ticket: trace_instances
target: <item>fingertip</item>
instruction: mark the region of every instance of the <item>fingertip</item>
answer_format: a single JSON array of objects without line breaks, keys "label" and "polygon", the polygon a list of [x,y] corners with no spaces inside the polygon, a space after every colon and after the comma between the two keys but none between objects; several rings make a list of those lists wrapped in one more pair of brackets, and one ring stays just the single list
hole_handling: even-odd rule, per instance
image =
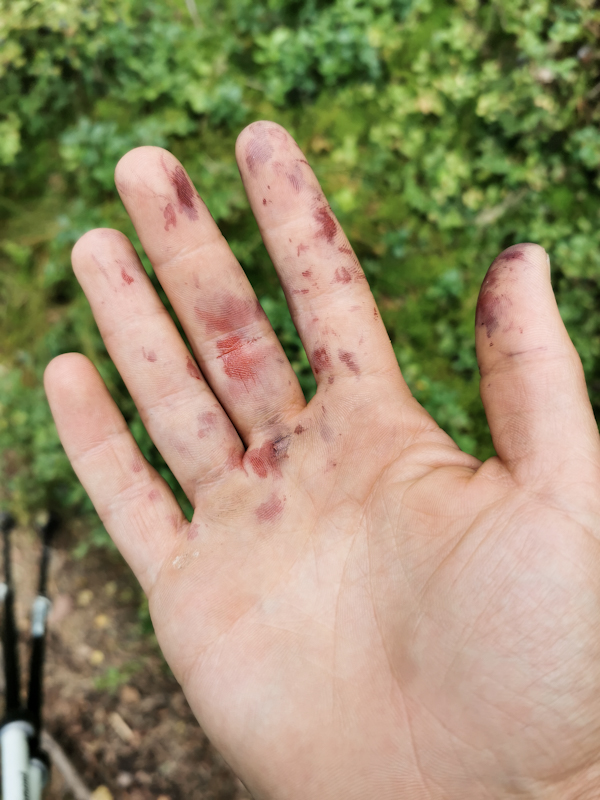
[{"label": "fingertip", "polygon": [[71,254],[71,260],[73,268],[76,269],[76,265],[83,263],[90,259],[100,250],[105,248],[107,244],[113,242],[119,246],[125,243],[129,244],[128,238],[121,232],[117,230],[109,228],[96,228],[86,232],[79,238],[73,247]]},{"label": "fingertip", "polygon": [[62,418],[65,414],[65,408],[67,414],[82,405],[92,402],[98,389],[98,384],[104,385],[97,369],[88,358],[80,353],[65,353],[52,359],[44,371],[44,390],[54,417],[58,414]]},{"label": "fingertip", "polygon": [[264,136],[269,127],[277,128],[285,132],[285,129],[277,123],[269,120],[256,120],[244,127],[238,135],[236,142],[236,151],[237,153],[244,143],[249,137]]},{"label": "fingertip", "polygon": [[490,271],[494,266],[504,262],[520,262],[524,264],[538,265],[542,263],[547,263],[547,254],[544,248],[537,243],[527,242],[514,244],[504,249],[494,260],[490,266]]},{"label": "fingertip", "polygon": [[89,359],[83,354],[76,352],[69,352],[54,357],[47,365],[44,372],[44,382],[50,380],[54,383],[64,381],[65,377],[69,375],[73,369],[89,368],[95,369]]},{"label": "fingertip", "polygon": [[260,168],[269,162],[278,148],[287,147],[291,144],[297,147],[294,139],[286,129],[277,123],[266,120],[260,120],[252,123],[242,130],[237,139],[235,149],[237,162],[240,167],[244,166],[252,175],[256,175]]},{"label": "fingertip", "polygon": [[178,161],[172,153],[164,148],[150,145],[143,145],[130,150],[121,157],[117,163],[114,173],[116,187],[120,190],[120,185],[126,181],[129,174],[150,161],[155,164],[160,159]]}]

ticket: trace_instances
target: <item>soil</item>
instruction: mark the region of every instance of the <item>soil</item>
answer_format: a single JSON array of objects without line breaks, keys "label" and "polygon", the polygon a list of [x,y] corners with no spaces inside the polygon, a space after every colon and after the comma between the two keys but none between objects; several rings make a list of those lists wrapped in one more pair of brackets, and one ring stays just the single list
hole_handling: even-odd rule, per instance
[{"label": "soil", "polygon": [[[95,800],[247,800],[251,797],[207,739],[192,714],[180,688],[166,664],[151,632],[144,631],[140,617],[141,590],[128,567],[117,554],[103,549],[90,550],[84,558],[74,557],[73,533],[56,537],[52,551],[49,591],[53,604],[48,627],[44,714],[44,727],[62,748]],[[13,566],[17,597],[16,610],[21,639],[21,663],[27,666],[31,605],[37,581],[39,546],[35,533],[17,529],[13,535]],[[54,767],[45,800],[72,800],[73,796],[59,770]]]}]

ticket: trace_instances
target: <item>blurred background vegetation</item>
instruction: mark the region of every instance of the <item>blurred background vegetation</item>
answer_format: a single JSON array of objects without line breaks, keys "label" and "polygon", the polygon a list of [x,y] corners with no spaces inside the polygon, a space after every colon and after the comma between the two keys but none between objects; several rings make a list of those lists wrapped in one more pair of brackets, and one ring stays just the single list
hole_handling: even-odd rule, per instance
[{"label": "blurred background vegetation", "polygon": [[314,389],[310,370],[247,204],[234,159],[234,141],[241,128],[255,119],[273,119],[287,127],[307,154],[368,275],[405,375],[416,396],[463,448],[481,458],[494,454],[479,397],[473,332],[476,297],[487,266],[502,248],[519,241],[537,241],[551,253],[553,284],[565,322],[583,361],[595,413],[600,413],[600,131],[600,11],[593,0],[264,0],[0,0],[0,501],[25,522],[39,507],[51,505],[87,521],[83,548],[108,541],[60,446],[42,389],[42,371],[52,356],[74,349],[95,361],[146,455],[184,499],[148,437],[97,332],[86,301],[70,270],[70,248],[83,232],[98,225],[120,228],[140,247],[113,186],[113,166],[128,149],[145,143],[169,148],[182,160],[251,280],[286,347],[308,395]]}]

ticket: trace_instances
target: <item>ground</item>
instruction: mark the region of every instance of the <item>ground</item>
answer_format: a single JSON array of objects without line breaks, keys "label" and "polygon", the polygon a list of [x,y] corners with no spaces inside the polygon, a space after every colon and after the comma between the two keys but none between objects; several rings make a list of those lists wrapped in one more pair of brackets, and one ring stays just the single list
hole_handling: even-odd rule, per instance
[{"label": "ground", "polygon": [[[49,626],[45,689],[44,726],[68,757],[95,800],[228,800],[242,800],[251,797],[201,731],[192,714],[180,688],[165,663],[151,634],[142,632],[139,615],[141,591],[129,569],[116,553],[94,549],[78,559],[74,555],[78,524],[58,535],[53,544],[49,590],[53,603]],[[14,534],[13,562],[17,597],[17,614],[22,643],[22,663],[27,665],[31,603],[36,587],[39,545],[34,533],[19,528]],[[54,767],[46,800],[74,800],[58,768]]]}]

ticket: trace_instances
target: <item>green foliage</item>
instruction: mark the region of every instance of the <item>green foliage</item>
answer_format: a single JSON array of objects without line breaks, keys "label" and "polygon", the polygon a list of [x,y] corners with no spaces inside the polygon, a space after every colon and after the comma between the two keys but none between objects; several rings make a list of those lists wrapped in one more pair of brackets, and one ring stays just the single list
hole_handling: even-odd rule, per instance
[{"label": "green foliage", "polygon": [[[94,359],[146,455],[174,487],[189,514],[189,505],[151,444],[121,380],[109,359],[69,268],[69,250],[80,234],[94,226],[119,227],[140,246],[112,187],[113,165],[128,149],[144,143],[166,146],[182,159],[252,281],[291,358],[308,397],[315,383],[244,196],[233,157],[235,138],[241,127],[255,119],[272,118],[288,127],[304,149],[366,269],[403,370],[416,396],[463,448],[483,458],[493,453],[479,397],[473,334],[474,302],[487,265],[502,248],[517,241],[537,241],[550,252],[559,307],[583,361],[594,409],[600,412],[599,218],[600,12],[591,0],[311,0],[203,0],[155,0],[0,0],[0,410],[1,494],[22,518],[48,502],[85,514],[90,507],[61,450],[41,389],[41,372],[51,356],[76,349]],[[104,535],[90,513],[90,542]]]},{"label": "green foliage", "polygon": [[120,688],[131,681],[143,668],[143,663],[137,660],[131,660],[126,662],[120,667],[109,667],[99,676],[94,681],[94,688],[98,691],[107,692],[113,694],[117,694]]}]

